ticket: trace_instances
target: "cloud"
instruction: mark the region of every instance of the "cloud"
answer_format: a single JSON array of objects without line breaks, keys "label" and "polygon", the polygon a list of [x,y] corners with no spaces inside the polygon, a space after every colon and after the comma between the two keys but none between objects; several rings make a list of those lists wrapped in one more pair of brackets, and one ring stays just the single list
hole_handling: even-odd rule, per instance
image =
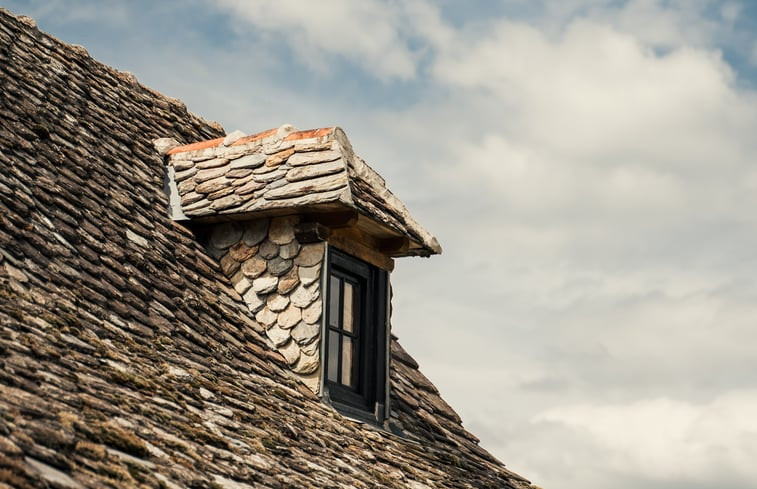
[{"label": "cloud", "polygon": [[[715,37],[706,21],[665,40],[637,34],[645,19],[653,24],[659,2],[636,3],[634,21],[603,20],[597,9],[571,18],[553,32],[536,22],[493,19],[474,31],[463,29],[438,44],[430,72],[439,91],[405,112],[384,115],[384,131],[395,136],[399,147],[420,147],[407,171],[410,187],[431,179],[442,199],[426,198],[435,211],[424,222],[439,233],[446,255],[433,264],[399,264],[394,276],[418,291],[398,304],[401,339],[411,342],[409,351],[422,351],[429,372],[440,372],[442,391],[489,448],[544,487],[718,487],[724,469],[743,488],[754,474],[744,462],[755,454],[749,433],[731,429],[710,440],[704,426],[712,426],[724,404],[742,416],[754,407],[752,398],[740,409],[741,397],[721,393],[751,385],[755,362],[749,347],[757,338],[750,325],[757,288],[751,272],[757,245],[757,220],[747,211],[757,205],[754,164],[757,100],[713,44]],[[608,405],[607,426],[617,426],[618,437],[633,423],[621,423],[622,417],[638,410],[638,424],[657,425],[709,402],[685,427],[676,425],[664,460],[690,455],[682,433],[700,443],[695,471],[683,462],[669,469],[644,470],[645,453],[663,449],[635,438],[609,448],[583,425]],[[683,29],[688,15],[677,15],[683,4],[669,1],[668,19]],[[549,413],[551,422],[527,423],[533,412]],[[718,452],[716,464],[705,464],[704,453]],[[621,464],[629,452],[638,452],[626,471]],[[465,400],[478,397],[475,410]],[[573,406],[589,406],[574,416]],[[703,12],[705,1],[691,7]],[[603,462],[611,448],[612,463]]]},{"label": "cloud", "polygon": [[399,2],[384,3],[375,0],[356,2],[345,0],[336,0],[328,2],[304,2],[285,0],[275,2],[234,0],[217,0],[218,7],[228,11],[232,18],[239,23],[239,33],[251,27],[269,36],[269,42],[284,42],[298,55],[299,59],[317,72],[324,73],[328,71],[332,56],[340,57],[358,65],[367,72],[383,80],[398,79],[403,80],[415,78],[419,53],[408,45],[413,33],[407,30],[406,8],[422,15],[422,5],[412,2],[406,6]]},{"label": "cloud", "polygon": [[71,23],[86,23],[91,22],[106,23],[124,26],[130,19],[127,7],[121,3],[110,1],[77,0],[73,2],[62,0],[31,0],[24,7],[26,14],[36,19],[45,18],[54,19],[56,23],[62,24]]},{"label": "cloud", "polygon": [[[131,7],[124,15],[141,20],[128,29],[114,22],[118,46],[95,43],[108,62],[127,69],[204,116],[250,132],[290,122],[303,128],[334,124],[344,125],[356,151],[380,172],[421,223],[439,236],[446,253],[428,260],[399,260],[394,274],[393,330],[483,443],[511,467],[545,487],[681,488],[748,487],[755,474],[747,463],[754,455],[754,425],[744,417],[755,408],[754,382],[757,303],[757,218],[751,210],[757,207],[757,93],[744,87],[743,73],[722,53],[741,3],[704,1],[594,0],[508,3],[509,15],[449,17],[463,10],[444,2],[291,2],[196,1],[190,13],[177,3]],[[79,2],[60,2],[47,19]],[[744,50],[757,44],[741,31]],[[74,31],[102,35],[106,29],[80,29]],[[88,17],[109,16],[107,5]]]},{"label": "cloud", "polygon": [[706,403],[699,404],[666,398],[645,399],[622,405],[602,405],[588,404],[556,407],[535,416],[531,421],[537,424],[548,423],[560,424],[578,433],[585,433],[593,440],[597,453],[602,453],[605,463],[615,471],[632,475],[642,473],[647,477],[666,480],[687,479],[716,483],[724,474],[743,483],[757,479],[757,469],[753,462],[757,456],[757,421],[754,416],[757,405],[757,390],[743,390],[726,393]]}]

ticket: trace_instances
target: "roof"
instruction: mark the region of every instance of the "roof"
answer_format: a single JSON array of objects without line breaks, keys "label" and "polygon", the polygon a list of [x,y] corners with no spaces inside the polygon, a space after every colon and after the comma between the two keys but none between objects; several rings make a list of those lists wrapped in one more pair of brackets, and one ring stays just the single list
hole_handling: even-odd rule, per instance
[{"label": "roof", "polygon": [[394,337],[391,363],[392,405],[406,435],[402,437],[342,417],[289,374],[283,357],[268,347],[259,324],[251,319],[242,300],[189,229],[167,217],[163,162],[151,142],[164,136],[187,142],[224,137],[222,128],[189,113],[182,104],[138,84],[132,75],[114,70],[92,59],[83,48],[67,45],[37,30],[32,21],[0,11],[0,320],[0,487],[179,487],[270,488],[297,487],[524,488],[530,485],[483,450]]},{"label": "roof", "polygon": [[343,130],[337,127],[300,131],[289,124],[249,136],[236,132],[229,136],[173,147],[168,139],[160,139],[157,145],[167,151],[168,163],[173,170],[173,179],[176,184],[184,217],[197,220],[237,219],[284,210],[303,209],[318,211],[353,209],[368,218],[365,227],[381,238],[406,237],[409,242],[408,247],[393,256],[428,255],[441,253],[439,242],[411,217],[404,204],[389,191],[383,178],[355,154]]}]

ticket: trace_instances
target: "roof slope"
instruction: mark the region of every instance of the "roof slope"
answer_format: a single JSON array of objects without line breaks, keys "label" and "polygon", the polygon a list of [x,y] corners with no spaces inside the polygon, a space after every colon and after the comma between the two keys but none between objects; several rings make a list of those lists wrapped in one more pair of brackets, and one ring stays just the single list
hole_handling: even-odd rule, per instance
[{"label": "roof slope", "polygon": [[389,191],[383,178],[355,154],[343,130],[337,127],[300,131],[289,124],[244,138],[239,132],[229,136],[172,148],[167,152],[169,165],[174,171],[174,178],[184,216],[193,219],[213,219],[234,218],[297,208],[318,209],[354,209],[373,219],[374,226],[386,227],[413,241],[413,245],[401,255],[428,255],[441,253],[441,248],[437,240],[412,218],[403,203]]},{"label": "roof slope", "polygon": [[222,129],[188,113],[183,105],[137,84],[134,78],[92,60],[83,49],[64,44],[38,31],[28,19],[15,18],[0,8],[0,487],[209,487],[383,487],[529,487],[521,478],[511,473],[476,444],[413,361],[394,339],[391,375],[396,409],[409,438],[405,439],[343,418],[288,375],[284,359],[266,347],[259,325],[248,318],[244,304],[189,230],[167,218],[163,182],[163,163],[150,142],[167,134],[185,142],[222,136]]}]

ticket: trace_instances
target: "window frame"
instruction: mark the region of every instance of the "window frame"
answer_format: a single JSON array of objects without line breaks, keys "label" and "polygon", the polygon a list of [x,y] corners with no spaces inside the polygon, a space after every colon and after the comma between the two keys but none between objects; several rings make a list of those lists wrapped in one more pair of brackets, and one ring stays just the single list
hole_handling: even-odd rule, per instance
[{"label": "window frame", "polygon": [[[340,412],[363,421],[381,424],[386,418],[388,397],[388,293],[389,281],[388,272],[342,251],[329,246],[327,250],[327,265],[323,283],[325,292],[323,296],[322,389],[323,397]],[[330,349],[329,336],[334,331],[338,334],[343,331],[330,325],[332,301],[332,276],[340,280],[359,284],[360,297],[356,298],[360,315],[354,327],[357,332],[358,341],[357,354],[357,374],[358,384],[355,389],[329,379],[329,360],[334,354]],[[339,357],[337,365],[337,375],[341,375],[342,350],[340,341],[336,353]],[[344,310],[341,294],[338,306],[341,315]],[[343,324],[341,317],[338,326]]]}]

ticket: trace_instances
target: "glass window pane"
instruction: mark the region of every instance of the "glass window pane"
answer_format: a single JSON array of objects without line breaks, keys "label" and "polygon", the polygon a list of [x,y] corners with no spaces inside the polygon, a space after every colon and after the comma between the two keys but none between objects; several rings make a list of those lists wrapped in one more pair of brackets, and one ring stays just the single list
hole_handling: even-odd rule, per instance
[{"label": "glass window pane", "polygon": [[329,325],[336,328],[340,328],[340,312],[339,301],[341,293],[341,287],[342,281],[336,276],[330,276],[329,306],[328,309]]},{"label": "glass window pane", "polygon": [[350,337],[344,336],[342,339],[342,353],[341,384],[348,386],[353,387],[353,342]]},{"label": "glass window pane", "polygon": [[353,284],[344,281],[343,313],[343,329],[349,332],[353,332],[354,322],[354,312],[353,308],[354,300],[353,291],[354,289]]},{"label": "glass window pane", "polygon": [[329,331],[327,356],[328,360],[327,373],[327,379],[334,382],[338,382],[338,365],[340,352],[339,349],[339,333],[333,331]]}]

